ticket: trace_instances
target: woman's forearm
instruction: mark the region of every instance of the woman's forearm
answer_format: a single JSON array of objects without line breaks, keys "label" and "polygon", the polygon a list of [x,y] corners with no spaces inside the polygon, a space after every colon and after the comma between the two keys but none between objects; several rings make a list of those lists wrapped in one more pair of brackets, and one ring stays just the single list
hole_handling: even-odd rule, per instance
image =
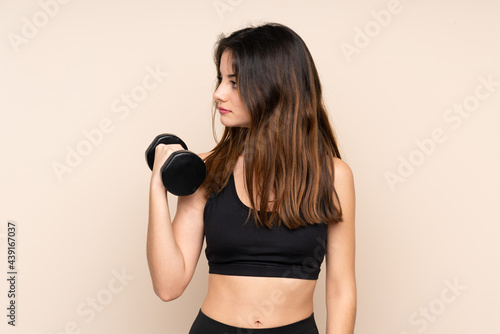
[{"label": "woman's forearm", "polygon": [[152,280],[154,291],[162,300],[167,301],[177,298],[182,292],[184,288],[183,284],[184,262],[182,254],[175,240],[173,232],[166,190],[158,180],[152,179],[150,184],[149,203],[149,217],[147,235],[147,256],[148,264]]},{"label": "woman's forearm", "polygon": [[327,327],[326,334],[354,334],[354,329],[356,314],[356,305],[357,305],[355,292],[354,294],[349,294],[337,295],[333,297],[327,297]]}]

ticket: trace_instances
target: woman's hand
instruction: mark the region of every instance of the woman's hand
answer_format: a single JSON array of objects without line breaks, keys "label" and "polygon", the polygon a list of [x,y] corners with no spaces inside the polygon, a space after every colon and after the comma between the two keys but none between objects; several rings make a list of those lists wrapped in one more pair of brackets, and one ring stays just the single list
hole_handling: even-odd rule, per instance
[{"label": "woman's hand", "polygon": [[152,173],[151,180],[151,184],[157,185],[161,185],[163,188],[163,185],[160,172],[161,168],[172,153],[181,150],[185,149],[179,144],[168,144],[170,145],[162,144],[158,144],[155,148],[155,155]]}]

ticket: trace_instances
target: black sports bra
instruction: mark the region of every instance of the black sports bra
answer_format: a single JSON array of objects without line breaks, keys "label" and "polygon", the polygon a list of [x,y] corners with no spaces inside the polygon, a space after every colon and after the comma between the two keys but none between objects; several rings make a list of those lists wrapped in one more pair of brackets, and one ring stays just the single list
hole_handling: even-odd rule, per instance
[{"label": "black sports bra", "polygon": [[228,183],[220,192],[209,197],[204,210],[204,231],[206,238],[206,247],[205,252],[209,266],[209,273],[227,275],[294,278],[316,280],[318,277],[325,253],[327,230],[327,223],[310,225],[292,230],[283,225],[272,229],[254,224],[252,215],[244,225],[249,209],[238,197],[235,186],[233,174],[231,174]]}]

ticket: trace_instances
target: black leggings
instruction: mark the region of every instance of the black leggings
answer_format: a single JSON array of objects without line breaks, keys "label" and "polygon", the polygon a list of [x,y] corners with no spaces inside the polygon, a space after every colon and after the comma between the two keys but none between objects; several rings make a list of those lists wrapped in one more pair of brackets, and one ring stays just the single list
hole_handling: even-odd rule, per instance
[{"label": "black leggings", "polygon": [[205,315],[200,308],[200,310],[190,330],[189,334],[319,334],[314,317],[314,313],[309,317],[303,320],[291,324],[278,327],[261,329],[263,328],[254,329],[233,327],[217,321]]}]

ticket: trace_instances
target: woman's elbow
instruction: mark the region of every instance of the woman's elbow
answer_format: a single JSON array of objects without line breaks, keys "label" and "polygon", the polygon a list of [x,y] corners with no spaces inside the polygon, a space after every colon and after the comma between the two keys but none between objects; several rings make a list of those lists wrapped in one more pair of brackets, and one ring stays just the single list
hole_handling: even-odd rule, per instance
[{"label": "woman's elbow", "polygon": [[171,287],[167,288],[165,287],[161,288],[157,287],[154,287],[154,291],[155,293],[162,301],[167,302],[172,301],[178,298],[183,294],[184,290],[184,288],[178,287]]},{"label": "woman's elbow", "polygon": [[182,295],[182,292],[178,293],[179,292],[167,291],[155,291],[156,294],[163,302],[167,302],[172,301],[178,298]]}]

